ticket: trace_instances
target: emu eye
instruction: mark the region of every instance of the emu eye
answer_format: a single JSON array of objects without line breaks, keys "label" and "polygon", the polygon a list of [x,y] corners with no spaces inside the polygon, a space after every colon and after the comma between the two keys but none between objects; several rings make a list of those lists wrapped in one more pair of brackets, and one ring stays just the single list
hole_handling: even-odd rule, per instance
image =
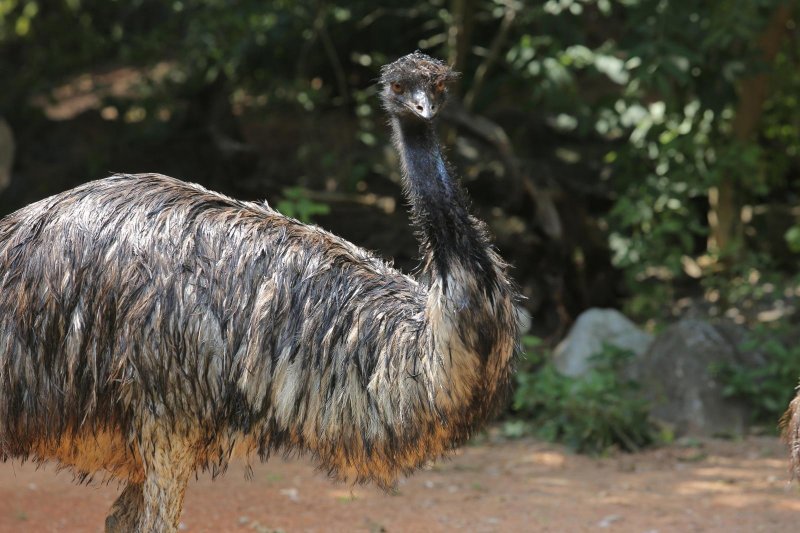
[{"label": "emu eye", "polygon": [[441,92],[445,90],[446,86],[446,84],[444,80],[439,80],[435,85],[434,89],[435,87],[436,92]]},{"label": "emu eye", "polygon": [[393,92],[396,94],[400,94],[404,92],[404,89],[401,83],[395,82],[396,83],[392,83],[391,87]]}]

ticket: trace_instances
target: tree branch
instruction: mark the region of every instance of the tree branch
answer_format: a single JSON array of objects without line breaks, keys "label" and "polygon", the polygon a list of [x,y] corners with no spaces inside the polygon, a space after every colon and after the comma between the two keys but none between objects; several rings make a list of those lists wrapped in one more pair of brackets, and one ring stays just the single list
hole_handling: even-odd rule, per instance
[{"label": "tree branch", "polygon": [[327,8],[324,3],[321,3],[314,21],[314,28],[318,35],[331,65],[333,69],[337,84],[338,91],[342,98],[345,105],[349,103],[350,99],[348,86],[344,69],[336,51],[334,44],[328,32],[325,22],[325,16],[327,12]]},{"label": "tree branch", "polygon": [[501,126],[484,117],[474,114],[454,102],[443,109],[444,118],[456,125],[464,128],[494,147],[497,151],[505,167],[515,182],[520,184],[525,192],[536,206],[536,217],[543,231],[553,240],[560,241],[563,236],[563,227],[551,194],[541,190],[527,173],[522,170],[522,166],[515,154],[510,139]]},{"label": "tree branch", "polygon": [[476,70],[472,86],[468,92],[464,95],[464,106],[469,110],[474,109],[474,101],[480,93],[488,73],[500,54],[507,38],[510,29],[517,14],[517,7],[516,3],[510,1],[505,3],[505,11],[497,32],[483,61]]}]

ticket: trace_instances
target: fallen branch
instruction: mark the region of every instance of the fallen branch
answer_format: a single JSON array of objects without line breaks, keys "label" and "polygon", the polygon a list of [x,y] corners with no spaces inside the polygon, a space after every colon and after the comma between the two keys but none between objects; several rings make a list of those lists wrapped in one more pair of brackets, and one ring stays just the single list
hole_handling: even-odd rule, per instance
[{"label": "fallen branch", "polygon": [[520,184],[525,192],[533,202],[536,207],[536,217],[544,232],[552,239],[559,241],[563,238],[563,227],[551,194],[537,187],[532,178],[522,169],[522,165],[516,156],[510,140],[502,127],[485,117],[474,114],[453,102],[443,112],[445,119],[457,126],[465,129],[494,147],[498,153],[505,167],[515,182]]}]

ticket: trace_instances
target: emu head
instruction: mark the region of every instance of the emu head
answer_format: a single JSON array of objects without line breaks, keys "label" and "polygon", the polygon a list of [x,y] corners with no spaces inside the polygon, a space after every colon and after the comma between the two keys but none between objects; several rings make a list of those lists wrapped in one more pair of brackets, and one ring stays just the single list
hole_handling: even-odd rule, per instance
[{"label": "emu head", "polygon": [[382,67],[379,82],[381,86],[381,98],[385,109],[391,116],[408,117],[424,121],[430,121],[434,118],[446,101],[448,87],[459,75],[443,62],[417,51]]}]

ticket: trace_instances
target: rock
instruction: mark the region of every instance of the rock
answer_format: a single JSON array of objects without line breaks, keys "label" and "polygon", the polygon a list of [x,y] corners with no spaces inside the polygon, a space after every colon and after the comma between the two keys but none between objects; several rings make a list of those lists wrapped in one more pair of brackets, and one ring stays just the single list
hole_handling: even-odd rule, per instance
[{"label": "rock", "polygon": [[737,362],[748,367],[755,367],[763,365],[767,363],[767,359],[762,352],[753,350],[747,350],[743,349],[743,345],[747,343],[750,338],[749,332],[743,327],[729,320],[714,322],[713,326],[726,341],[734,348],[734,352]]},{"label": "rock", "polygon": [[652,342],[652,336],[640,329],[619,311],[612,309],[589,309],[580,315],[572,327],[568,335],[556,348],[554,352],[554,364],[558,371],[567,376],[576,377],[585,374],[591,367],[590,357],[602,351],[603,343],[612,345],[629,350],[637,356],[643,355]]},{"label": "rock", "polygon": [[745,335],[744,330],[730,324],[713,325],[699,320],[686,319],[670,326],[657,337],[645,355],[633,364],[633,376],[641,385],[645,395],[652,404],[651,416],[674,428],[677,435],[707,436],[740,434],[745,430],[749,414],[747,407],[743,403],[722,396],[723,384],[718,381],[712,369],[713,365],[732,363],[756,365],[764,361],[759,354],[741,352],[739,346]]},{"label": "rock", "polygon": [[600,528],[609,528],[613,524],[623,518],[619,515],[613,514],[605,517],[596,524]]},{"label": "rock", "polygon": [[15,150],[14,137],[11,129],[7,122],[0,116],[0,192],[7,187],[10,182]]},{"label": "rock", "polygon": [[532,323],[532,319],[529,313],[523,306],[518,305],[514,307],[516,308],[517,319],[520,325],[520,333],[524,334],[528,333],[531,329]]},{"label": "rock", "polygon": [[296,502],[299,501],[299,490],[293,487],[292,488],[282,489],[280,491],[281,494],[287,497],[292,501]]}]

